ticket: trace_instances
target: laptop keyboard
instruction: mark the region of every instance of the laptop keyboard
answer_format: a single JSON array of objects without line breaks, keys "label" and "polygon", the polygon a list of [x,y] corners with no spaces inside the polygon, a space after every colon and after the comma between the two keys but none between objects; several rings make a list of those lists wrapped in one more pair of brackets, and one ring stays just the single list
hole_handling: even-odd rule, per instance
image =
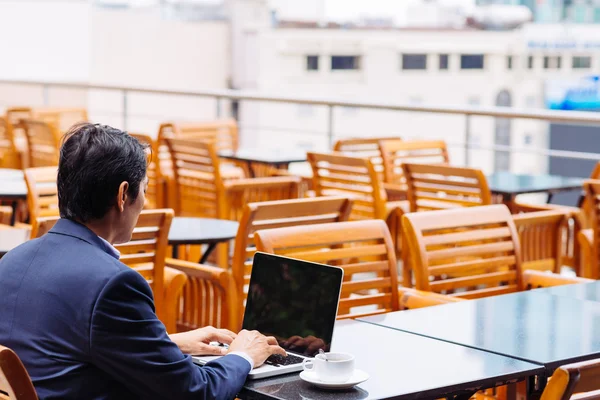
[{"label": "laptop keyboard", "polygon": [[302,363],[305,359],[291,354],[289,354],[285,357],[280,355],[273,354],[265,362],[265,364],[276,366],[283,366],[297,364]]}]

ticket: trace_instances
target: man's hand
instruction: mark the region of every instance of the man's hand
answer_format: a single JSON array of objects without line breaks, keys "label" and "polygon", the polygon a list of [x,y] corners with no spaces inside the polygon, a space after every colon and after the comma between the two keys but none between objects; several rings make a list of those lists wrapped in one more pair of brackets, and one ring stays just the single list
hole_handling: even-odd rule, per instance
[{"label": "man's hand", "polygon": [[210,345],[210,342],[218,342],[230,345],[237,335],[229,330],[223,329],[217,329],[211,326],[191,331],[169,335],[170,339],[177,345],[184,354],[195,355],[223,355],[227,353],[227,349],[224,347]]},{"label": "man's hand", "polygon": [[233,341],[229,347],[229,352],[237,351],[247,354],[254,362],[254,367],[257,367],[263,364],[267,358],[273,354],[278,354],[284,356],[288,354],[278,345],[277,340],[273,337],[267,337],[261,334],[257,331],[252,331],[242,330]]}]

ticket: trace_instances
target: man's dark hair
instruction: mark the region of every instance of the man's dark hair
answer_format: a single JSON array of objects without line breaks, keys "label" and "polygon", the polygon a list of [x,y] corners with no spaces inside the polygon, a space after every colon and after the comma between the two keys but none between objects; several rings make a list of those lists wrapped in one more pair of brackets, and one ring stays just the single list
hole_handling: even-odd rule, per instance
[{"label": "man's dark hair", "polygon": [[84,223],[104,217],[111,207],[115,205],[120,184],[125,180],[129,185],[127,193],[132,202],[138,197],[140,185],[146,174],[147,158],[145,147],[135,138],[123,131],[105,125],[82,123],[73,126],[64,136],[60,154],[57,183],[59,204],[61,217]]}]

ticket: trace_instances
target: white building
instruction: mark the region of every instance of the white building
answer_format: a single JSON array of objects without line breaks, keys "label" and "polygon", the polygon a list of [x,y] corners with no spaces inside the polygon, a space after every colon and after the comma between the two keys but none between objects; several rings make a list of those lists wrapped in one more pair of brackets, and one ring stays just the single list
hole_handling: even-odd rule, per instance
[{"label": "white building", "polygon": [[[226,19],[209,17],[182,21],[171,11],[167,16],[157,7],[146,7],[138,10],[97,8],[85,2],[36,3],[35,8],[15,0],[0,2],[0,12],[6,23],[0,26],[0,47],[9,49],[10,61],[0,64],[0,79],[91,82],[95,84],[181,90],[236,88],[290,96],[321,96],[416,105],[465,105],[476,106],[508,105],[521,109],[544,108],[546,83],[597,74],[600,68],[600,27],[592,25],[528,25],[518,30],[488,31],[461,29],[398,29],[389,27],[321,28],[323,21],[302,25],[275,19],[266,0],[226,0]],[[239,113],[243,144],[263,146],[295,146],[315,150],[328,148],[326,108],[306,105],[242,102]],[[461,116],[377,111],[338,107],[334,113],[334,137],[397,135],[406,138],[443,138],[452,144],[464,141],[466,119]],[[214,119],[215,103],[209,99],[129,94],[127,104],[130,130],[156,133],[159,122],[170,119]],[[473,116],[470,122],[471,140],[483,146],[499,143],[521,148],[547,148],[547,123],[520,120],[508,122]],[[120,126],[123,103],[121,93],[95,90],[75,96],[53,89],[49,99],[51,104],[86,105],[93,119]],[[547,158],[515,153],[509,158],[488,150],[471,151],[471,163],[487,171],[509,167],[516,172],[533,173],[546,171]],[[5,85],[0,88],[0,105],[41,104],[43,100],[39,93]],[[461,146],[454,146],[451,155],[458,164],[464,156]],[[209,15],[220,15],[212,1]]]}]

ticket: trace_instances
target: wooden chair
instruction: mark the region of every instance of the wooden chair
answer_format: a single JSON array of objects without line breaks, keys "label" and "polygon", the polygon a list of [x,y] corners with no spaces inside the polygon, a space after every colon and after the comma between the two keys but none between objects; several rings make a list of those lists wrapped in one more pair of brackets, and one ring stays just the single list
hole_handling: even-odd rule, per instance
[{"label": "wooden chair", "polygon": [[30,222],[32,228],[31,237],[37,237],[36,226],[36,220],[41,217],[55,216],[59,216],[58,201],[57,176],[57,167],[41,167],[37,168],[29,168],[24,171],[25,180],[28,192],[27,195],[27,203],[29,212]]},{"label": "wooden chair", "polygon": [[49,167],[29,168],[24,171],[25,180],[28,192],[27,195],[27,202],[32,229],[31,238],[37,237],[36,226],[36,220],[41,217],[55,216],[59,216],[58,201],[57,177],[58,167]]},{"label": "wooden chair", "polygon": [[13,125],[5,118],[0,116],[0,165],[4,168],[22,169],[22,159],[21,161],[22,152],[17,147],[15,141]]},{"label": "wooden chair", "polygon": [[407,214],[403,216],[403,232],[410,256],[410,264],[414,269],[416,280],[415,289],[429,291],[467,299],[471,299],[520,291],[528,288],[550,286],[561,284],[590,282],[586,279],[564,277],[554,274],[529,270],[523,272],[521,252],[518,234],[510,212],[504,204]]},{"label": "wooden chair", "polygon": [[171,122],[161,124],[158,136],[160,140],[168,138],[187,138],[202,139],[215,142],[217,151],[228,150],[234,151],[238,149],[239,143],[239,136],[237,122],[231,119],[197,123],[199,122]]},{"label": "wooden chair", "polygon": [[581,276],[594,279],[600,279],[600,253],[599,249],[600,243],[600,180],[586,180],[584,184],[585,199],[589,207],[589,213],[588,217],[591,228],[581,230],[578,234],[578,240],[581,250]]},{"label": "wooden chair", "polygon": [[254,240],[254,233],[258,230],[295,226],[311,225],[346,221],[350,214],[352,203],[349,199],[341,197],[320,197],[314,198],[274,201],[246,204],[236,236],[233,257],[232,269],[239,305],[239,310],[243,311],[252,267],[252,259],[256,251]]},{"label": "wooden chair", "polygon": [[258,251],[282,255],[297,259],[338,266],[344,269],[345,277],[342,288],[337,319],[354,318],[399,310],[399,299],[396,260],[391,237],[385,222],[378,220],[361,221],[343,222],[260,230],[255,233],[256,247]]},{"label": "wooden chair", "polygon": [[21,361],[15,352],[8,348],[0,345],[0,399],[23,400],[37,400],[38,398],[34,387],[29,375]]},{"label": "wooden chair", "polygon": [[556,209],[547,211],[538,211],[516,214],[513,215],[513,219],[520,241],[522,257],[522,268],[525,270],[551,271],[556,273],[560,273],[563,259],[564,246],[564,239],[568,234],[570,214],[570,210],[564,210]]},{"label": "wooden chair", "polygon": [[307,156],[313,171],[313,187],[317,196],[338,196],[347,197],[353,200],[353,207],[350,220],[368,219],[386,219],[390,212],[387,205],[387,198],[372,162],[367,158],[362,158],[346,156],[340,153],[316,153],[308,152]]},{"label": "wooden chair", "polygon": [[566,400],[570,399],[585,400],[595,400],[600,398],[600,359],[587,361],[565,365],[555,370],[547,385],[542,393],[541,400]]},{"label": "wooden chair", "polygon": [[403,163],[402,167],[406,180],[410,212],[424,211],[463,207],[487,205],[491,204],[491,193],[485,176],[482,171],[476,169],[455,167],[439,165],[434,165]]},{"label": "wooden chair", "polygon": [[88,114],[86,108],[65,108],[44,107],[40,108],[34,108],[32,111],[32,115],[34,119],[40,120],[52,125],[61,133],[65,133],[75,124],[88,121]]},{"label": "wooden chair", "polygon": [[383,160],[384,172],[384,179],[386,183],[396,185],[405,190],[406,186],[406,181],[402,165],[406,163],[417,164],[440,165],[449,165],[449,157],[447,147],[445,141],[431,141],[419,140],[405,141],[397,139],[388,139],[379,141],[379,148]]},{"label": "wooden chair", "polygon": [[333,151],[343,153],[344,155],[362,158],[367,158],[371,161],[380,180],[384,182],[384,168],[382,155],[380,149],[379,142],[383,140],[393,139],[401,142],[401,138],[379,137],[374,137],[372,138],[351,138],[338,140],[335,144]]},{"label": "wooden chair", "polygon": [[59,159],[59,152],[61,135],[59,130],[52,124],[40,120],[28,119],[21,120],[20,125],[24,131],[27,142],[28,152],[28,167],[32,168],[34,167],[57,166]]},{"label": "wooden chair", "polygon": [[148,179],[148,186],[146,194],[146,208],[161,208],[166,203],[163,197],[165,192],[164,181],[159,176],[159,172],[157,166],[157,161],[158,149],[157,142],[148,135],[137,133],[130,133],[130,135],[136,138],[141,143],[147,147],[148,157],[147,175]]}]

